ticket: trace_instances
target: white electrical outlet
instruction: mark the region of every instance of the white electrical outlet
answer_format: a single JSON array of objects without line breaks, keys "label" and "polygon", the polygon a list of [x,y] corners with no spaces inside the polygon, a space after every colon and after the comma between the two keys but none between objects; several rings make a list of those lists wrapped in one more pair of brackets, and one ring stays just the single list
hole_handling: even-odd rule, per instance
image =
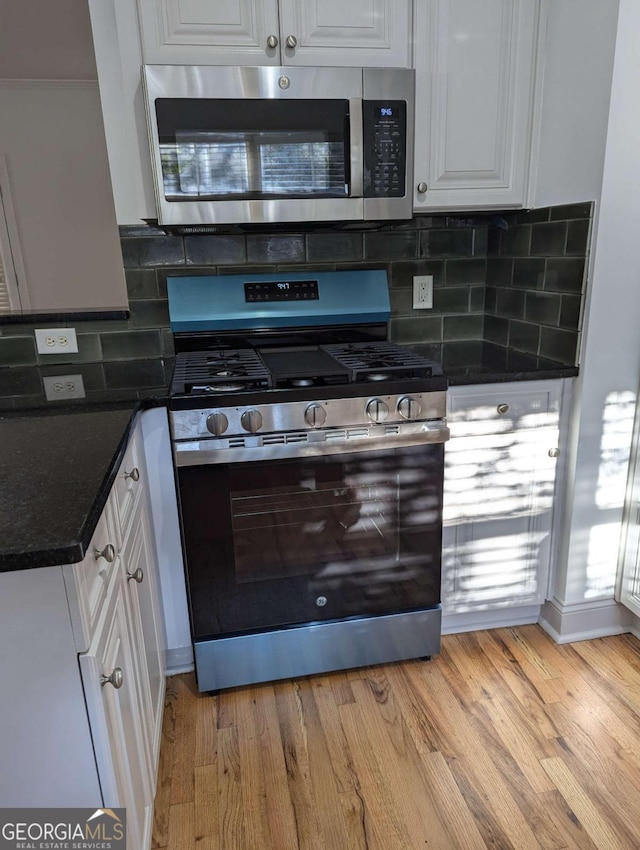
[{"label": "white electrical outlet", "polygon": [[85,393],[82,375],[80,374],[72,375],[50,376],[43,377],[46,399],[50,401],[65,400],[85,397]]},{"label": "white electrical outlet", "polygon": [[433,309],[433,275],[417,275],[413,277],[413,309]]},{"label": "white electrical outlet", "polygon": [[54,328],[52,329],[35,329],[35,333],[37,352],[41,354],[69,354],[78,352],[78,346],[75,328]]}]

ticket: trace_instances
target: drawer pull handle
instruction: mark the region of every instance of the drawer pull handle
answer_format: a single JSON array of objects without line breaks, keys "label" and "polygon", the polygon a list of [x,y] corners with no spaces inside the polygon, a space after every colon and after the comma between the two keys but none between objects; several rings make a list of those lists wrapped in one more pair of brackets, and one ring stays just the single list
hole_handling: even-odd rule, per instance
[{"label": "drawer pull handle", "polygon": [[548,452],[548,456],[552,458],[556,458],[560,455],[560,450],[557,448],[551,448]]},{"label": "drawer pull handle", "polygon": [[135,482],[139,481],[140,475],[138,468],[134,467],[130,472],[124,471],[124,478],[126,479],[130,478]]},{"label": "drawer pull handle", "polygon": [[144,576],[143,570],[141,568],[137,568],[133,573],[127,573],[127,581],[133,580],[139,584],[143,582]]},{"label": "drawer pull handle", "polygon": [[115,668],[110,676],[101,675],[100,680],[101,687],[103,687],[108,683],[112,685],[115,689],[119,689],[122,687],[124,679],[123,674],[121,668]]},{"label": "drawer pull handle", "polygon": [[104,558],[108,563],[112,563],[115,559],[116,554],[114,545],[108,543],[102,551],[96,548],[94,551],[94,556],[95,560],[99,560],[100,558]]},{"label": "drawer pull handle", "polygon": [[510,406],[509,408],[509,404],[503,403],[502,403],[497,406],[497,410],[498,414],[503,415],[509,412]]}]

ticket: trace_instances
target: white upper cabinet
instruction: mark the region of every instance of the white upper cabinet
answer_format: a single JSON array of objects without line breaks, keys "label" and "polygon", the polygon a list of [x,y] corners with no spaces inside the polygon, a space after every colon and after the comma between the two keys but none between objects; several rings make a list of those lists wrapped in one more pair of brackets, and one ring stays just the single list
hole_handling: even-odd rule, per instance
[{"label": "white upper cabinet", "polygon": [[250,65],[304,65],[409,67],[411,62],[411,0],[255,0],[138,0],[144,63]]},{"label": "white upper cabinet", "polygon": [[523,206],[526,197],[531,141],[539,10],[539,0],[417,0],[415,7],[416,131],[414,210],[503,208]]}]

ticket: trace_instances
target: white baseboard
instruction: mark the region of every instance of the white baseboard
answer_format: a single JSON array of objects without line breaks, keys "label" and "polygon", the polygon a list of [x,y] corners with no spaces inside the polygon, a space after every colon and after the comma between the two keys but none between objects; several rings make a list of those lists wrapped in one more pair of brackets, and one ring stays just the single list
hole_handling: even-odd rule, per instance
[{"label": "white baseboard", "polygon": [[600,600],[570,604],[566,604],[554,599],[545,602],[541,609],[539,623],[544,630],[551,636],[556,643],[561,644],[626,633],[640,628],[640,622],[626,608],[613,600]]},{"label": "white baseboard", "polygon": [[190,672],[194,670],[194,665],[193,646],[190,644],[186,646],[165,650],[166,675],[171,676],[186,672]]},{"label": "white baseboard", "polygon": [[450,634],[528,624],[539,622],[540,610],[540,605],[519,606],[483,611],[477,611],[446,615],[442,616],[442,634]]}]

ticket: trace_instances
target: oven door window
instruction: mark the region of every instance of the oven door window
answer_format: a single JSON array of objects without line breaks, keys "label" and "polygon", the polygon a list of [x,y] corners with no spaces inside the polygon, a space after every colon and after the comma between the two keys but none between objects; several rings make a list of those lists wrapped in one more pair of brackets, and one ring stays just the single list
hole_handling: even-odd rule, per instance
[{"label": "oven door window", "polygon": [[178,473],[193,630],[196,638],[337,618],[398,612],[437,604],[440,599],[443,446],[426,446],[307,459],[181,468]]},{"label": "oven door window", "polygon": [[160,155],[165,199],[169,202],[199,200],[239,200],[322,197],[346,197],[349,192],[349,100],[295,100],[159,99],[155,101],[160,148]]}]

